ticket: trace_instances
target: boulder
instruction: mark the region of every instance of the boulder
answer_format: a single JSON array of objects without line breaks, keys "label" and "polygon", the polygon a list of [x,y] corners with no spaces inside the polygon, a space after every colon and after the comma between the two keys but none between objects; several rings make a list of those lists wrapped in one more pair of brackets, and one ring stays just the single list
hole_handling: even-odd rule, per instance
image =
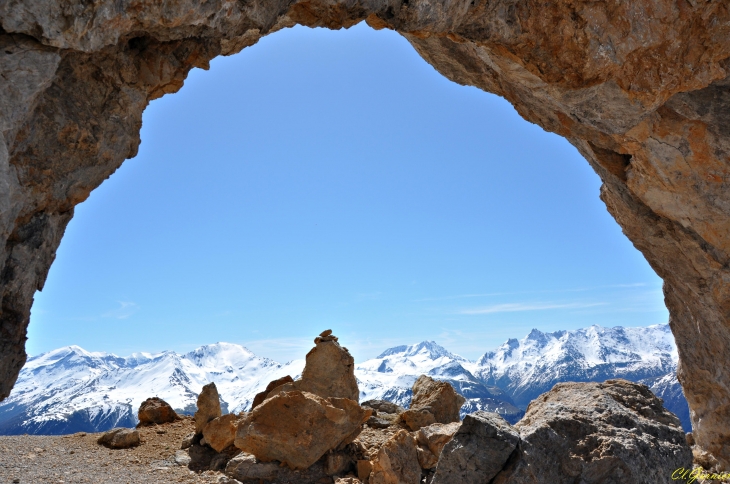
[{"label": "boulder", "polygon": [[180,418],[171,406],[163,400],[157,397],[153,397],[145,400],[140,406],[138,412],[139,426],[147,426],[172,422],[180,419]]},{"label": "boulder", "polygon": [[140,444],[140,435],[138,430],[126,428],[115,428],[100,436],[97,441],[98,444],[115,449],[123,449],[132,447]]},{"label": "boulder", "polygon": [[412,389],[413,395],[409,409],[401,413],[401,420],[413,431],[433,423],[449,423],[459,421],[459,412],[465,401],[464,397],[458,394],[448,382],[435,380],[425,375],[421,375],[414,384]]},{"label": "boulder", "polygon": [[265,400],[269,393],[274,389],[280,386],[294,381],[291,376],[287,375],[283,377],[276,380],[271,381],[267,386],[265,390],[257,394],[254,398],[252,403],[251,410],[252,410]]},{"label": "boulder", "polygon": [[253,455],[244,452],[233,458],[228,463],[225,470],[226,475],[242,482],[251,481],[272,481],[276,479],[279,473],[280,467],[279,463],[275,462],[262,462]]},{"label": "boulder", "polygon": [[[609,380],[604,383],[560,383],[531,403],[524,418],[515,425],[521,436],[520,451],[516,458],[495,480],[495,484],[556,483],[579,483],[591,484],[619,482],[645,484],[672,482],[671,477],[676,468],[692,468],[692,453],[678,418],[663,407],[662,400],[653,395],[647,386],[623,380]],[[451,443],[443,450],[442,461]],[[458,432],[452,443],[460,437]]]},{"label": "boulder", "polygon": [[175,453],[173,458],[176,464],[183,467],[187,467],[190,463],[191,459],[188,453],[184,450],[177,450]]},{"label": "boulder", "polygon": [[438,456],[434,455],[427,447],[417,446],[418,463],[422,469],[432,469],[436,467],[438,463]]},{"label": "boulder", "polygon": [[456,432],[447,444],[443,447],[432,483],[437,484],[473,484],[490,482],[501,471],[520,441],[519,433],[498,414],[481,411],[466,416]]},{"label": "boulder", "polygon": [[206,443],[219,453],[234,443],[237,427],[239,422],[244,420],[245,417],[240,417],[234,414],[228,414],[215,418],[207,423],[202,433]]},{"label": "boulder", "polygon": [[272,397],[280,392],[299,391],[311,393],[324,398],[331,397],[350,399],[358,403],[359,399],[359,391],[354,373],[354,360],[347,349],[341,346],[337,341],[337,337],[330,334],[318,337],[315,341],[316,345],[306,356],[306,362],[301,379],[290,383],[286,383],[270,391],[267,397]]},{"label": "boulder", "polygon": [[421,468],[418,461],[418,455],[415,438],[406,430],[399,430],[382,446],[372,461],[372,469],[369,475],[369,484],[419,484],[421,480]]},{"label": "boulder", "polygon": [[461,426],[461,422],[454,422],[447,424],[436,423],[421,428],[417,431],[415,436],[419,445],[430,450],[432,454],[438,458],[440,455],[444,446],[449,442]]},{"label": "boulder", "polygon": [[294,469],[306,469],[319,459],[328,451],[344,445],[355,439],[362,429],[363,423],[370,417],[371,411],[363,409],[353,400],[342,398],[323,398],[314,394],[298,391],[280,393],[267,399],[253,410],[238,428],[235,440],[235,446],[265,462],[277,460]]},{"label": "boulder", "polygon": [[399,405],[385,400],[369,400],[362,403],[361,406],[371,408],[375,410],[374,414],[379,414],[383,413],[390,414],[399,414],[405,411],[405,409]]},{"label": "boulder", "polygon": [[207,424],[209,422],[215,418],[220,417],[222,413],[220,403],[220,398],[215,383],[211,382],[203,387],[203,388],[197,399],[197,410],[194,415],[196,433],[201,433]]}]

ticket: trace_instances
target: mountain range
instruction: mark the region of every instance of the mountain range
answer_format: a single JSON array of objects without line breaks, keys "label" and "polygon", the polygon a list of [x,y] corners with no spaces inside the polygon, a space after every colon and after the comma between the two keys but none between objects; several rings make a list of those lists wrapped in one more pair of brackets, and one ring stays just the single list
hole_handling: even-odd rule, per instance
[{"label": "mountain range", "polygon": [[[461,414],[481,409],[499,413],[512,423],[520,419],[530,401],[560,381],[601,381],[612,378],[622,378],[647,384],[681,420],[686,430],[690,429],[688,408],[676,376],[677,352],[668,324],[639,328],[604,328],[596,326],[578,330],[547,333],[535,330],[521,340],[511,339],[474,362],[454,354],[432,341],[387,349],[377,357],[357,364],[355,371],[360,390],[360,401],[386,399],[407,407],[411,398],[411,387],[421,373],[448,382],[467,399]],[[169,351],[156,354],[136,353],[128,357],[89,352],[77,346],[64,347],[28,359],[10,396],[0,403],[0,434],[62,434],[80,431],[95,432],[117,427],[137,425],[136,411],[143,400],[152,396],[162,397],[181,413],[194,413],[198,393],[204,384],[214,381],[219,391],[224,412],[238,412],[248,410],[255,395],[271,381],[288,374],[297,379],[303,369],[305,360],[296,360],[283,364],[254,354],[242,346],[228,343],[215,343],[182,355]]]}]

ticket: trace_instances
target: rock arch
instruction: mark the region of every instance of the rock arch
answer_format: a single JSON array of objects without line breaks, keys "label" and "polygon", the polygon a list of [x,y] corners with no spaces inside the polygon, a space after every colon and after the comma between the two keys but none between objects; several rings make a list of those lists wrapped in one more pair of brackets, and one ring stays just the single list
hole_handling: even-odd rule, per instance
[{"label": "rock arch", "polygon": [[404,35],[423,58],[449,79],[501,95],[511,102],[524,118],[566,138],[582,153],[603,181],[601,197],[629,238],[664,280],[664,294],[680,356],[679,377],[690,405],[696,442],[730,466],[730,242],[730,12],[726,2],[686,0],[589,1],[487,0],[207,0],[130,0],[90,2],[83,0],[0,0],[0,398],[7,396],[25,359],[26,330],[34,292],[42,287],[60,240],[76,205],[138,149],[142,112],[150,100],[178,90],[191,67],[204,67],[216,55],[230,55],[255,43],[260,37],[295,24],[333,28],[349,27],[363,20],[376,29],[390,28]]}]

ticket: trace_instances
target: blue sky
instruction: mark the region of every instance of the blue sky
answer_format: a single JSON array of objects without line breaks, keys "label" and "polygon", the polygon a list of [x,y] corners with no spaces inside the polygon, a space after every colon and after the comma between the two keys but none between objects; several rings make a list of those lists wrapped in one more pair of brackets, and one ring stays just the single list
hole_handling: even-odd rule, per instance
[{"label": "blue sky", "polygon": [[144,116],[139,155],[125,164],[76,209],[42,293],[37,293],[29,330],[28,353],[35,354],[69,344],[125,355],[135,351],[188,350],[217,340],[243,344],[256,353],[282,361],[303,356],[319,331],[331,327],[360,362],[391,346],[433,340],[464,356],[475,358],[511,337],[522,337],[533,328],[549,331],[597,325],[640,326],[667,322],[660,281],[599,201],[599,179],[570,143],[523,120],[506,101],[485,92],[451,83],[420,58],[404,38],[390,31],[374,31],[362,24],[348,30],[332,31],[299,27],[279,32],[234,56],[213,60],[210,71],[193,70],[181,91],[152,102]]}]

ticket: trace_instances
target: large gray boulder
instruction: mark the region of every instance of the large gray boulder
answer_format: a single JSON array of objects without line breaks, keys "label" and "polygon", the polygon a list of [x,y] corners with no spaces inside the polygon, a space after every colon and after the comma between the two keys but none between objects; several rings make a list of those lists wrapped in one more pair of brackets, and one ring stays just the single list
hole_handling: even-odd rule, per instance
[{"label": "large gray boulder", "polygon": [[681,467],[692,468],[692,455],[678,418],[664,408],[661,400],[652,394],[647,386],[622,380],[609,380],[604,383],[561,383],[531,403],[524,418],[515,426],[521,437],[519,453],[495,480],[493,484],[603,484],[622,483],[643,484],[671,483],[672,472]]},{"label": "large gray boulder", "polygon": [[502,469],[519,443],[520,439],[519,433],[498,414],[481,411],[465,416],[460,428],[447,444],[443,447],[432,483],[437,484],[481,484],[490,482]]}]

